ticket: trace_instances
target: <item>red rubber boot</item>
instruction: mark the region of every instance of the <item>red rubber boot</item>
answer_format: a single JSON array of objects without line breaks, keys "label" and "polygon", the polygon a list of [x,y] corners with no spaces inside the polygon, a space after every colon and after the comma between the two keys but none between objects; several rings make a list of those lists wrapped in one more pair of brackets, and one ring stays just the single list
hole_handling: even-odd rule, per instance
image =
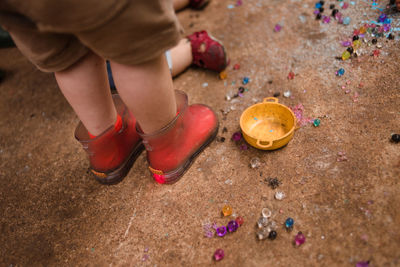
[{"label": "red rubber boot", "polygon": [[82,145],[88,154],[90,163],[90,168],[97,181],[103,184],[114,184],[120,182],[128,173],[133,164],[136,159],[144,149],[142,141],[135,128],[136,121],[130,112],[126,107],[118,95],[113,95],[113,99],[118,113],[122,120],[122,127],[117,131],[114,125],[96,137],[91,138],[87,130],[80,121],[75,131],[75,137]]},{"label": "red rubber boot", "polygon": [[194,64],[200,67],[219,72],[223,71],[227,67],[228,63],[228,58],[222,43],[211,36],[205,31],[199,31],[201,32],[196,32],[191,35],[187,36],[191,43],[193,59],[193,64]]},{"label": "red rubber boot", "polygon": [[159,183],[163,183],[170,184],[176,182],[184,173],[188,169],[195,158],[215,137],[217,133],[219,124],[217,116],[208,106],[197,104],[188,106],[188,99],[186,94],[181,91],[176,91],[176,96],[178,115],[167,125],[160,130],[154,133],[146,134],[141,131],[139,125],[137,125],[137,131],[142,138],[147,152],[147,158],[150,166],[149,168],[152,173],[155,180]]}]

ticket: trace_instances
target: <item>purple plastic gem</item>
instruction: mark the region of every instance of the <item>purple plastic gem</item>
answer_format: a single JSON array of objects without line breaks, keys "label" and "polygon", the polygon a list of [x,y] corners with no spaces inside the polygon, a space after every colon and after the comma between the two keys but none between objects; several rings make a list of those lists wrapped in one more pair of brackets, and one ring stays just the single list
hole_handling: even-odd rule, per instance
[{"label": "purple plastic gem", "polygon": [[216,229],[216,231],[217,235],[221,237],[225,236],[227,232],[227,230],[225,226],[222,226]]},{"label": "purple plastic gem", "polygon": [[384,22],[387,17],[387,15],[385,14],[381,14],[378,19],[379,22]]},{"label": "purple plastic gem", "polygon": [[239,227],[238,223],[234,220],[233,220],[229,222],[227,226],[229,232],[232,233],[230,232],[235,232],[238,228]]},{"label": "purple plastic gem", "polygon": [[328,16],[324,16],[323,19],[323,23],[329,23],[330,21],[330,17]]},{"label": "purple plastic gem", "polygon": [[274,32],[279,32],[282,28],[283,27],[279,24],[276,24],[274,28]]},{"label": "purple plastic gem", "polygon": [[314,13],[316,15],[320,13],[320,12],[318,9],[314,10],[313,14]]},{"label": "purple plastic gem", "polygon": [[223,259],[224,257],[224,251],[221,249],[217,249],[214,253],[214,259],[217,261],[219,261]]},{"label": "purple plastic gem", "polygon": [[356,267],[368,267],[369,265],[369,261],[365,262],[357,262]]},{"label": "purple plastic gem", "polygon": [[241,132],[235,132],[232,136],[232,140],[235,141],[240,141],[242,139],[242,135]]},{"label": "purple plastic gem", "polygon": [[304,244],[306,239],[302,232],[298,232],[298,233],[295,237],[295,242],[296,246],[300,246],[300,245]]},{"label": "purple plastic gem", "polygon": [[351,46],[352,44],[352,42],[350,41],[343,41],[342,44],[342,46],[347,47]]}]

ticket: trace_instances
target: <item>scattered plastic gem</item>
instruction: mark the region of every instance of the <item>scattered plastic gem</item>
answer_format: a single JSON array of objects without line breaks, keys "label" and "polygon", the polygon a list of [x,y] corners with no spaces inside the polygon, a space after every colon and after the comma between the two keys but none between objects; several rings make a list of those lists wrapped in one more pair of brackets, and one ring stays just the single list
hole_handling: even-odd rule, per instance
[{"label": "scattered plastic gem", "polygon": [[240,145],[239,149],[240,147],[240,150],[248,150],[248,146],[245,144],[241,144],[243,145]]},{"label": "scattered plastic gem", "polygon": [[319,2],[318,1],[315,5],[315,8],[318,9],[322,7],[323,5]]},{"label": "scattered plastic gem", "polygon": [[357,40],[353,41],[353,42],[352,46],[354,50],[356,50],[360,48],[361,46],[361,41],[360,40]]},{"label": "scattered plastic gem", "polygon": [[235,220],[233,220],[229,222],[227,226],[227,228],[230,233],[234,232],[238,229],[239,225]]},{"label": "scattered plastic gem", "polygon": [[282,28],[283,27],[279,24],[276,24],[274,28],[274,32],[280,32]]},{"label": "scattered plastic gem", "polygon": [[362,28],[361,26],[359,30],[360,34],[365,34],[367,30],[366,29],[363,25]]},{"label": "scattered plastic gem", "polygon": [[284,97],[289,98],[291,95],[291,91],[287,90],[289,91],[285,91],[283,94]]},{"label": "scattered plastic gem", "polygon": [[225,70],[219,73],[219,75],[220,79],[223,80],[227,79],[227,73]]},{"label": "scattered plastic gem", "polygon": [[295,75],[294,72],[290,71],[288,74],[287,78],[290,80],[294,79]]},{"label": "scattered plastic gem", "polygon": [[321,14],[317,14],[316,16],[316,20],[320,20],[322,17],[322,15]]},{"label": "scattered plastic gem", "polygon": [[234,63],[233,69],[235,70],[239,70],[240,68],[240,64],[236,63],[235,65]]},{"label": "scattered plastic gem", "polygon": [[392,134],[391,137],[392,142],[397,143],[399,143],[400,141],[400,134]]},{"label": "scattered plastic gem", "polygon": [[263,208],[262,211],[262,216],[266,218],[267,218],[271,217],[272,213],[270,209],[266,208]]},{"label": "scattered plastic gem", "polygon": [[242,1],[243,0],[238,0],[235,5],[237,6],[241,6],[243,4]]},{"label": "scattered plastic gem", "polygon": [[320,119],[315,119],[313,123],[314,126],[317,127],[319,126],[321,122]]},{"label": "scattered plastic gem", "polygon": [[239,216],[235,219],[239,226],[241,226],[244,222],[244,221],[243,217]]},{"label": "scattered plastic gem", "polygon": [[351,18],[349,17],[344,17],[343,20],[343,24],[345,25],[349,25],[351,21]]},{"label": "scattered plastic gem", "polygon": [[277,236],[277,232],[273,230],[269,232],[268,238],[271,240],[275,240]]},{"label": "scattered plastic gem", "polygon": [[341,5],[342,9],[347,9],[349,5],[348,3],[344,2],[342,6]]},{"label": "scattered plastic gem", "polygon": [[296,246],[299,246],[305,243],[306,239],[302,232],[298,232],[298,233],[295,237],[295,242]]},{"label": "scattered plastic gem", "polygon": [[275,221],[269,221],[269,222],[266,227],[266,228],[269,232],[277,229],[277,225]]},{"label": "scattered plastic gem", "polygon": [[224,250],[220,249],[217,249],[214,253],[214,259],[217,261],[219,261],[223,259],[224,257]]},{"label": "scattered plastic gem", "polygon": [[351,55],[354,51],[353,46],[352,48],[351,46],[347,48],[347,50]]},{"label": "scattered plastic gem", "polygon": [[232,213],[233,212],[231,206],[227,205],[226,205],[222,208],[222,212],[224,216],[230,216]]},{"label": "scattered plastic gem", "polygon": [[347,50],[343,52],[342,56],[342,60],[344,60],[344,61],[350,58],[351,56],[351,55]]},{"label": "scattered plastic gem", "polygon": [[343,41],[342,44],[342,46],[347,47],[351,46],[352,42],[350,41]]},{"label": "scattered plastic gem", "polygon": [[267,226],[268,224],[268,218],[264,217],[260,217],[257,222],[258,228],[263,228]]},{"label": "scattered plastic gem", "polygon": [[255,157],[256,158],[252,158],[250,161],[250,164],[251,168],[255,169],[256,168],[260,167],[261,163],[259,158]]},{"label": "scattered plastic gem", "polygon": [[269,235],[269,231],[267,229],[263,228],[259,230],[258,230],[256,234],[258,239],[261,240],[267,239]]},{"label": "scattered plastic gem", "polygon": [[336,18],[336,14],[340,11],[337,9],[333,9],[332,12],[332,16]]},{"label": "scattered plastic gem", "polygon": [[246,89],[243,87],[239,87],[238,90],[239,93],[244,93]]},{"label": "scattered plastic gem", "polygon": [[265,180],[272,189],[276,189],[281,183],[277,178],[266,178]]},{"label": "scattered plastic gem", "polygon": [[332,3],[329,7],[330,9],[334,9],[335,7],[334,3],[333,5]]},{"label": "scattered plastic gem", "polygon": [[288,229],[292,229],[294,224],[294,220],[293,219],[289,217],[289,218],[286,219],[285,224],[285,228]]},{"label": "scattered plastic gem", "polygon": [[226,7],[229,9],[233,9],[234,7],[235,6],[231,4]]},{"label": "scattered plastic gem", "polygon": [[387,19],[387,15],[383,13],[383,14],[380,15],[378,19],[378,21],[382,23]]},{"label": "scattered plastic gem", "polygon": [[323,23],[330,23],[331,18],[328,16],[324,16],[323,19]]},{"label": "scattered plastic gem", "polygon": [[394,36],[391,32],[387,37],[389,40],[394,40]]},{"label": "scattered plastic gem", "polygon": [[345,71],[343,68],[340,68],[336,73],[337,77],[338,75],[339,77],[344,75]]},{"label": "scattered plastic gem", "polygon": [[286,196],[285,193],[284,193],[281,191],[277,191],[275,194],[275,199],[279,200],[283,200],[285,197]]},{"label": "scattered plastic gem", "polygon": [[374,50],[373,52],[373,56],[376,57],[378,57],[380,55],[380,51],[378,50]]},{"label": "scattered plastic gem", "polygon": [[208,83],[206,82],[202,84],[202,87],[208,87]]},{"label": "scattered plastic gem", "polygon": [[324,12],[324,8],[322,7],[320,7],[319,10],[322,14]]},{"label": "scattered plastic gem", "polygon": [[216,231],[217,235],[221,237],[225,236],[227,232],[227,230],[225,226],[221,226],[217,228]]},{"label": "scattered plastic gem", "polygon": [[359,261],[361,262],[357,262],[356,267],[369,267],[369,261],[363,262]]},{"label": "scattered plastic gem", "polygon": [[250,79],[251,78],[245,77],[244,77],[242,81],[242,84],[245,85],[249,83]]},{"label": "scattered plastic gem", "polygon": [[235,132],[232,136],[232,140],[238,142],[236,141],[240,141],[242,139],[242,135],[241,132]]}]

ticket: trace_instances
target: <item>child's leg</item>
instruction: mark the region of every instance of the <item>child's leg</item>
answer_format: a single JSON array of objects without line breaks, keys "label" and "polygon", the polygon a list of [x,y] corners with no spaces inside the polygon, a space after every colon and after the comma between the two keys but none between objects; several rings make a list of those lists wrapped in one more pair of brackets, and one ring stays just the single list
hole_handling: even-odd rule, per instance
[{"label": "child's leg", "polygon": [[182,72],[191,65],[193,61],[191,45],[190,41],[186,38],[184,38],[179,42],[177,46],[176,46],[171,49],[170,50],[172,62],[172,67],[171,72],[173,77],[174,77]]},{"label": "child's leg", "polygon": [[171,75],[164,54],[155,59],[145,63],[133,66],[120,64],[113,61],[110,62],[113,71],[114,81],[117,89],[128,108],[132,111],[144,132],[149,133],[159,130],[170,122],[176,115],[176,104]]},{"label": "child's leg", "polygon": [[108,85],[108,81],[105,62],[102,58],[92,53],[90,53],[70,67],[63,71],[55,72],[55,76],[62,92],[76,113],[88,130],[93,135],[99,135],[109,127],[115,123],[117,116],[116,110],[113,103]]},{"label": "child's leg", "polygon": [[174,0],[173,2],[174,10],[177,11],[189,5],[189,0]]}]

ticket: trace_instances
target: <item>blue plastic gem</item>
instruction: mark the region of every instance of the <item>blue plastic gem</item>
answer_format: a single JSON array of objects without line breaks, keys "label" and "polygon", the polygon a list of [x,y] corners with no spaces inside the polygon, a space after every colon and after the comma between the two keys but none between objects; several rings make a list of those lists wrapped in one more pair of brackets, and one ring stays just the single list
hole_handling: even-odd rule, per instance
[{"label": "blue plastic gem", "polygon": [[345,71],[343,68],[340,68],[336,73],[337,77],[338,75],[339,77],[344,75]]},{"label": "blue plastic gem", "polygon": [[351,18],[349,17],[345,17],[343,20],[343,24],[345,25],[349,25],[351,20]]},{"label": "blue plastic gem", "polygon": [[318,9],[322,7],[322,4],[319,2],[318,1],[315,5],[315,8]]},{"label": "blue plastic gem", "polygon": [[379,22],[383,22],[387,19],[387,15],[383,13],[383,14],[380,15],[378,19]]},{"label": "blue plastic gem", "polygon": [[249,83],[250,79],[251,78],[245,77],[244,77],[242,81],[242,84],[245,85],[248,83]]},{"label": "blue plastic gem", "polygon": [[285,222],[285,226],[287,229],[291,229],[292,228],[294,224],[294,220],[293,219],[289,217],[290,218],[287,218]]}]

